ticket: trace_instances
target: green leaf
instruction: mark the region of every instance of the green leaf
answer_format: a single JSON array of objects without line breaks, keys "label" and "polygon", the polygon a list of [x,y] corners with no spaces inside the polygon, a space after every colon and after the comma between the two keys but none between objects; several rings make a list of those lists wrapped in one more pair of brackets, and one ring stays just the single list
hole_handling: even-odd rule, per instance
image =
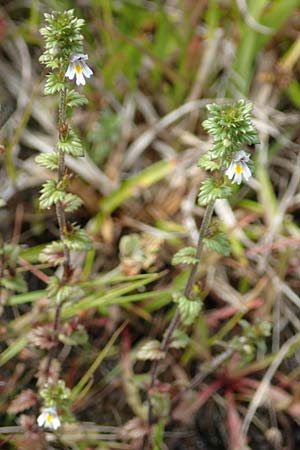
[{"label": "green leaf", "polygon": [[229,241],[227,237],[224,233],[220,232],[210,237],[207,237],[203,239],[204,244],[211,250],[215,251],[220,254],[225,256],[229,256],[230,254],[231,249]]},{"label": "green leaf", "polygon": [[55,73],[51,73],[46,76],[47,80],[44,88],[45,95],[52,95],[56,93],[58,93],[64,90],[65,88],[65,82],[61,80],[57,74]]},{"label": "green leaf", "polygon": [[66,97],[66,103],[67,107],[72,108],[74,108],[87,104],[88,102],[87,98],[76,91],[74,90],[68,90]]},{"label": "green leaf", "polygon": [[211,152],[207,152],[199,159],[197,165],[205,170],[213,171],[216,170],[220,170],[220,165],[217,161],[213,160],[212,161],[212,157]]},{"label": "green leaf", "polygon": [[180,296],[174,296],[174,300],[178,305],[182,323],[185,325],[191,325],[194,321],[198,315],[201,310],[202,306],[202,302],[198,299],[190,300],[186,297],[182,295]]},{"label": "green leaf", "polygon": [[66,193],[61,203],[66,213],[67,212],[72,212],[78,209],[83,203],[82,199],[76,195],[71,193]]},{"label": "green leaf", "polygon": [[79,299],[78,298],[82,296],[82,291],[77,285],[61,284],[61,282],[59,278],[55,276],[54,276],[50,278],[50,280],[47,289],[49,296],[55,298],[55,302],[58,304],[65,301],[66,300],[72,300],[75,298]]},{"label": "green leaf", "polygon": [[50,152],[52,153],[40,154],[35,158],[35,162],[41,166],[53,171],[58,169],[58,153],[56,152]]},{"label": "green leaf", "polygon": [[73,130],[70,130],[65,136],[58,141],[57,145],[58,149],[72,156],[77,157],[84,156],[84,152],[81,143],[80,139],[77,137]]},{"label": "green leaf", "polygon": [[215,178],[209,177],[202,183],[198,197],[198,202],[199,206],[205,206],[211,202],[216,200],[220,198],[227,198],[232,194],[232,189],[228,186],[224,184],[217,185]]},{"label": "green leaf", "polygon": [[173,265],[184,264],[197,264],[199,260],[195,257],[196,253],[196,249],[193,247],[185,247],[180,250],[174,255],[172,259],[172,263]]},{"label": "green leaf", "polygon": [[164,358],[165,356],[165,352],[161,351],[160,348],[160,342],[157,340],[151,340],[142,345],[142,346],[138,351],[136,355],[137,359],[142,360],[159,360]]},{"label": "green leaf", "polygon": [[48,180],[48,181],[44,183],[41,190],[41,194],[39,200],[41,209],[48,209],[52,206],[58,203],[63,201],[65,196],[66,196],[66,192],[57,188],[57,182],[54,180]]},{"label": "green leaf", "polygon": [[171,348],[180,349],[184,348],[189,344],[190,340],[189,336],[183,331],[179,329],[176,329],[173,333],[170,345]]},{"label": "green leaf", "polygon": [[66,236],[64,238],[63,242],[66,247],[70,250],[77,251],[83,251],[90,250],[92,247],[92,243],[91,241],[84,230],[77,226],[74,226],[72,231]]},{"label": "green leaf", "polygon": [[55,265],[60,265],[64,263],[65,259],[64,250],[64,246],[63,242],[59,241],[53,241],[52,243],[48,244],[47,245],[40,254],[39,258],[41,262],[50,263],[48,264]]}]

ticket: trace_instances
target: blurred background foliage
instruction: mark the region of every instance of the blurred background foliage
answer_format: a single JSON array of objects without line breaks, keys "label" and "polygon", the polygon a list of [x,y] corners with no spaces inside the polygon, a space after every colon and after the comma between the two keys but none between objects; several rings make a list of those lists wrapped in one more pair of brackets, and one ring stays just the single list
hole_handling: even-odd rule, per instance
[{"label": "blurred background foliage", "polygon": [[[172,294],[183,287],[188,273],[170,265],[173,254],[185,244],[194,245],[204,209],[195,205],[198,187],[205,174],[194,165],[210,144],[200,124],[206,117],[206,103],[247,97],[254,105],[253,120],[261,139],[255,150],[256,177],[236,192],[231,202],[221,201],[214,211],[231,243],[231,256],[221,257],[207,250],[200,270],[198,286],[205,298],[203,310],[187,336],[180,336],[164,363],[155,398],[162,418],[155,430],[156,449],[233,449],[246,443],[240,441],[242,422],[252,398],[261,400],[260,381],[267,381],[268,402],[253,410],[248,443],[252,449],[298,449],[300,444],[299,417],[299,288],[299,242],[300,164],[299,149],[300,63],[300,0],[120,0],[32,1],[2,0],[0,7],[0,102],[1,150],[0,217],[1,230],[0,409],[0,442],[3,448],[139,449],[147,428],[144,403],[149,379],[149,363],[136,358],[145,337],[160,339],[174,310]],[[52,374],[54,382],[60,372],[72,392],[72,410],[79,423],[66,425],[56,442],[53,435],[46,437],[34,427],[37,410],[36,381],[43,383],[45,346],[32,331],[35,327],[46,327],[54,315],[48,305],[46,287],[54,268],[40,264],[38,256],[45,244],[59,235],[54,211],[41,212],[37,199],[40,186],[50,175],[33,162],[38,153],[51,151],[56,139],[56,104],[41,93],[45,74],[38,61],[44,43],[38,31],[43,23],[43,13],[72,8],[85,20],[85,47],[94,75],[84,89],[89,104],[78,110],[72,120],[87,153],[80,161],[68,158],[67,165],[74,174],[70,189],[81,197],[85,205],[71,218],[87,228],[95,247],[86,255],[77,255],[73,262],[77,272],[77,290],[63,312],[64,325],[61,331],[61,350]],[[203,386],[199,381],[199,372],[207,375]],[[257,326],[260,322],[273,324],[271,332],[268,325]],[[224,360],[213,364],[225,352]],[[31,345],[39,341],[39,350]],[[287,343],[286,352],[279,351]]]}]

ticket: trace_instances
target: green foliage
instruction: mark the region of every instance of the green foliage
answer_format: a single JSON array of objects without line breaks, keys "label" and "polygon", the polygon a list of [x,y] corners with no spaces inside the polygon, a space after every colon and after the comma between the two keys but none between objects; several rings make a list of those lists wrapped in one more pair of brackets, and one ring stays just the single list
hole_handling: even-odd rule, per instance
[{"label": "green foliage", "polygon": [[86,251],[91,249],[92,247],[92,243],[88,236],[87,236],[86,232],[77,225],[73,225],[69,231],[65,234],[63,242],[66,247],[70,250],[77,251]]},{"label": "green foliage", "polygon": [[[217,149],[222,157],[227,148],[236,152],[242,144],[255,144],[259,143],[257,133],[251,122],[251,118],[252,104],[243,100],[238,101],[230,104],[222,105],[212,104],[207,106],[210,117],[202,123],[203,127],[214,138],[213,151],[214,153]],[[224,148],[222,152],[219,146],[220,142]]]},{"label": "green foliage", "polygon": [[39,393],[43,401],[43,404],[45,408],[52,407],[56,408],[59,412],[59,416],[66,420],[71,420],[72,416],[70,411],[71,401],[71,393],[70,389],[66,385],[64,380],[58,380],[58,382],[53,384],[54,383],[45,384],[43,388],[41,389]]},{"label": "green foliage", "polygon": [[231,195],[232,191],[231,187],[230,187],[223,182],[219,183],[213,177],[209,177],[202,183],[198,197],[198,202],[199,206],[206,206],[211,202],[223,198],[227,198]]},{"label": "green foliage", "polygon": [[40,397],[44,400],[44,404],[46,407],[50,407],[54,405],[59,405],[63,404],[69,400],[70,396],[70,389],[66,387],[65,383],[63,380],[59,380],[57,384],[55,386],[53,385],[48,384],[43,387],[40,392]]},{"label": "green foliage", "polygon": [[58,183],[54,180],[49,180],[45,182],[41,190],[40,201],[40,207],[43,209],[50,209],[54,205],[60,202],[66,212],[71,212],[77,210],[82,204],[82,200],[76,195],[71,193],[67,193],[66,191],[61,188],[58,188]]},{"label": "green foliage", "polygon": [[58,169],[58,154],[54,152],[51,153],[41,154],[36,157],[35,160],[36,163],[43,167],[45,167],[50,170],[54,171]]},{"label": "green foliage", "polygon": [[224,233],[219,232],[211,236],[207,237],[203,239],[204,244],[211,250],[225,256],[229,256],[231,251],[230,244],[228,239]]},{"label": "green foliage", "polygon": [[217,161],[213,159],[213,156],[211,152],[207,152],[199,159],[197,165],[205,170],[213,171],[216,170],[220,170],[220,165]]},{"label": "green foliage", "polygon": [[66,284],[62,284],[60,279],[54,275],[50,280],[47,289],[49,296],[55,298],[55,303],[59,304],[66,301],[70,301],[79,297],[82,295],[82,290],[78,286],[74,285]]},{"label": "green foliage", "polygon": [[75,251],[86,251],[92,248],[92,244],[85,231],[78,226],[74,224],[64,237],[63,241],[55,241],[47,245],[44,249],[40,254],[40,259],[42,262],[46,262],[52,265],[60,265],[64,263],[65,259],[64,247],[66,247],[70,250]]},{"label": "green foliage", "polygon": [[[81,106],[87,103],[86,98],[73,89],[69,89],[65,74],[70,62],[70,56],[77,53],[83,53],[83,38],[81,31],[85,21],[74,16],[74,10],[45,14],[45,26],[40,30],[45,40],[45,50],[39,61],[51,71],[46,75],[45,94],[50,95],[59,94],[58,129],[59,139],[57,143],[57,151],[51,154],[39,155],[35,161],[42,166],[54,171],[58,171],[57,180],[48,180],[42,186],[40,198],[40,208],[47,209],[58,204],[57,215],[61,216],[59,223],[61,240],[47,245],[40,254],[41,261],[55,266],[65,264],[70,266],[69,251],[82,251],[91,249],[91,243],[85,232],[77,225],[68,223],[65,214],[76,211],[82,204],[81,198],[74,194],[67,192],[68,182],[68,177],[65,170],[65,154],[77,157],[85,155],[80,141],[67,122],[67,112],[69,116],[72,108]],[[71,286],[65,278],[60,284],[55,277],[51,281],[49,287],[49,294],[55,297],[55,302],[59,305],[80,292],[75,286]]]},{"label": "green foliage", "polygon": [[65,197],[66,193],[64,190],[58,189],[58,183],[54,180],[47,180],[43,185],[42,190],[41,188],[40,203],[40,207],[43,209],[49,209],[54,205],[55,205],[59,202],[63,201],[64,197]]},{"label": "green foliage", "polygon": [[79,138],[76,135],[73,130],[69,130],[58,142],[57,145],[58,149],[65,153],[66,153],[74,157],[77,157],[84,156],[84,152]]},{"label": "green foliage", "polygon": [[177,303],[180,314],[181,320],[184,325],[190,325],[194,322],[202,308],[202,303],[200,299],[193,299],[191,300],[186,297],[183,295],[175,295],[173,299],[175,303]]},{"label": "green foliage", "polygon": [[45,95],[51,95],[64,91],[65,87],[65,83],[61,80],[61,76],[60,76],[56,73],[51,73],[46,76],[46,81],[45,85],[44,90]]},{"label": "green foliage", "polygon": [[156,360],[163,359],[165,356],[165,352],[164,352],[160,350],[160,342],[157,340],[150,340],[141,346],[138,351],[136,355],[137,359],[142,360]]},{"label": "green foliage", "polygon": [[84,24],[84,20],[74,16],[74,11],[73,9],[62,12],[54,12],[50,14],[46,13],[44,16],[46,24],[40,31],[45,40],[45,50],[43,54],[40,58],[40,62],[50,69],[52,70],[62,67],[65,71],[66,67],[66,63],[70,58],[71,54],[76,53],[82,53],[83,51],[81,30]]},{"label": "green foliage", "polygon": [[190,340],[189,336],[182,330],[178,329],[176,329],[173,333],[170,345],[170,348],[181,349],[185,348],[188,344],[189,344]]},{"label": "green foliage", "polygon": [[60,265],[64,263],[65,261],[64,246],[63,242],[59,241],[54,241],[51,243],[46,245],[46,246],[40,254],[39,257],[40,261],[46,263],[53,265]]},{"label": "green foliage", "polygon": [[86,97],[76,91],[72,89],[68,89],[66,96],[66,104],[67,108],[75,108],[81,106],[82,106],[88,103],[88,101]]},{"label": "green foliage", "polygon": [[83,203],[81,198],[74,194],[70,193],[66,193],[64,197],[61,201],[63,207],[66,213],[67,212],[72,212],[78,209]]},{"label": "green foliage", "polygon": [[192,265],[197,264],[199,260],[196,257],[196,249],[193,247],[185,247],[181,249],[173,256],[172,260],[172,264],[174,265],[183,264],[187,264]]}]

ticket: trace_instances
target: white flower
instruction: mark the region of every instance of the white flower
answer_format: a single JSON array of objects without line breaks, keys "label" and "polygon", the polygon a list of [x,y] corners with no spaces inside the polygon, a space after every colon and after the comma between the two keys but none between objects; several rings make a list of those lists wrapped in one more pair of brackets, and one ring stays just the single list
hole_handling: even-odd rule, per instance
[{"label": "white flower", "polygon": [[40,427],[43,427],[48,428],[52,430],[56,430],[61,426],[61,422],[59,418],[55,407],[50,407],[46,408],[43,408],[41,413],[37,419],[37,422]]},{"label": "white flower", "polygon": [[250,159],[250,154],[246,152],[242,150],[235,153],[233,157],[232,161],[225,173],[230,180],[234,183],[240,184],[243,179],[247,182],[252,175],[247,163]]},{"label": "white flower", "polygon": [[81,85],[79,84],[85,85],[86,82],[84,77],[89,78],[93,73],[93,72],[88,66],[85,61],[88,59],[88,55],[84,54],[73,54],[70,59],[70,63],[66,72],[65,77],[70,78],[68,79],[73,80],[75,75],[76,77],[76,85]]}]

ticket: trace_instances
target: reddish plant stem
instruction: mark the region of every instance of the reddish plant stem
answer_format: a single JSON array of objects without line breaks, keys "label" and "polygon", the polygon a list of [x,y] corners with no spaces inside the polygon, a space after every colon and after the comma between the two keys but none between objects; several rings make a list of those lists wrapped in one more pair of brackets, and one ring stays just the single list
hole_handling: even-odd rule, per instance
[{"label": "reddish plant stem", "polygon": [[[207,206],[200,229],[196,253],[197,263],[193,265],[193,266],[187,281],[184,292],[184,296],[191,300],[193,287],[196,280],[197,273],[198,271],[203,250],[204,242],[203,240],[207,233],[211,220],[213,212],[215,201],[211,201]],[[173,334],[180,324],[181,320],[178,308],[166,331],[160,347],[160,351],[167,352],[169,348]],[[158,372],[160,360],[155,360],[150,371],[151,380],[150,387],[148,394],[148,417],[149,431],[153,422],[153,414],[151,401],[150,397],[152,388],[154,387]],[[148,437],[148,444],[144,443],[145,444],[144,448],[150,448],[150,437]]]},{"label": "reddish plant stem", "polygon": [[[58,336],[60,325],[62,302],[56,305],[53,327],[53,333],[56,343],[52,350],[49,354],[46,369],[46,377],[49,379],[52,360],[55,358],[57,352],[58,342]],[[59,139],[63,139],[68,128],[66,118],[66,91],[65,89],[60,93],[59,114],[58,121]],[[61,202],[58,202],[56,206],[56,214],[59,227],[60,240],[64,242],[65,235],[67,228],[66,216],[64,208]],[[67,283],[71,271],[70,252],[66,245],[64,245],[64,261],[62,265],[63,271],[61,282],[61,287]],[[58,172],[57,179],[58,185],[62,182],[65,175],[65,153],[59,148],[58,161]]]}]

